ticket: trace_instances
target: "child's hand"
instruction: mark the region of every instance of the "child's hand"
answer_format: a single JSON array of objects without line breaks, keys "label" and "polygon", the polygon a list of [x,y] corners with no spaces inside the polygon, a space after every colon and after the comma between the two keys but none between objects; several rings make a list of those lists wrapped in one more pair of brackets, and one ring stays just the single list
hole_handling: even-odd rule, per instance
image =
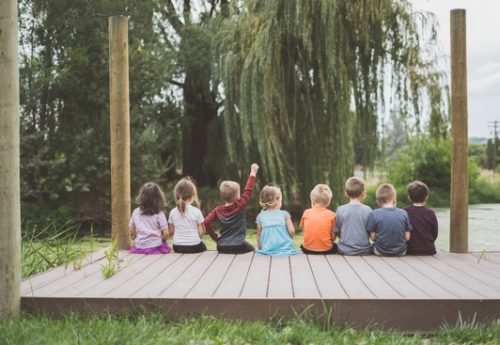
[{"label": "child's hand", "polygon": [[251,166],[251,174],[252,176],[256,176],[257,173],[259,169],[259,166],[255,163],[254,162]]}]

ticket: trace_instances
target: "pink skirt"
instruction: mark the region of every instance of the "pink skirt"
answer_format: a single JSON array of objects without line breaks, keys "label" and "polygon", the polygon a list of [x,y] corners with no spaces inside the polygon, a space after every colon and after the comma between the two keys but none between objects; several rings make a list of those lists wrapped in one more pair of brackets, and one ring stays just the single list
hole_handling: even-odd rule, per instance
[{"label": "pink skirt", "polygon": [[135,245],[134,245],[129,248],[129,252],[132,254],[143,254],[148,255],[163,254],[167,254],[171,252],[171,248],[168,244],[164,242],[161,246],[157,247],[141,249],[140,248],[136,248]]}]

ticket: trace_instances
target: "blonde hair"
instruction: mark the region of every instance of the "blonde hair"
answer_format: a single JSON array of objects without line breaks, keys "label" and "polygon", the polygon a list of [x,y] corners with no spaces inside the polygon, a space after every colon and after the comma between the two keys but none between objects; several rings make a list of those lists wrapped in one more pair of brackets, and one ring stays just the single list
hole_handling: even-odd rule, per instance
[{"label": "blonde hair", "polygon": [[397,194],[395,189],[393,185],[391,184],[382,184],[377,188],[376,193],[376,198],[377,202],[379,205],[386,204],[391,201],[396,199]]},{"label": "blonde hair", "polygon": [[348,197],[352,199],[352,198],[356,198],[360,197],[365,190],[365,181],[361,178],[354,177],[350,177],[345,183],[345,192]]},{"label": "blonde hair", "polygon": [[333,194],[329,186],[325,184],[317,184],[313,189],[310,194],[310,197],[313,202],[322,204],[323,206],[327,207],[330,203],[332,198],[332,194]]},{"label": "blonde hair", "polygon": [[220,195],[222,200],[228,203],[235,202],[237,199],[238,195],[240,192],[240,185],[237,183],[233,181],[222,181],[220,185]]},{"label": "blonde hair", "polygon": [[259,203],[261,207],[265,210],[272,208],[279,204],[281,197],[281,191],[279,187],[273,186],[265,186],[261,191],[259,198]]},{"label": "blonde hair", "polygon": [[200,204],[198,197],[196,186],[190,177],[185,177],[178,181],[174,189],[174,198],[176,202],[177,207],[181,214],[184,215],[186,208],[186,202],[192,199],[196,205]]}]

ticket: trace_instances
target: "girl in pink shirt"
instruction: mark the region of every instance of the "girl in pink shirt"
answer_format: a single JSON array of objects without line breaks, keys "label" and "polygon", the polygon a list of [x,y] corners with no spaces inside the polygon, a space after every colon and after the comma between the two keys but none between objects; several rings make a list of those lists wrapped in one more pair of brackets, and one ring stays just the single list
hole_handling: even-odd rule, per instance
[{"label": "girl in pink shirt", "polygon": [[166,205],[165,197],[163,192],[157,184],[152,182],[148,182],[142,186],[136,199],[136,203],[139,204],[139,208],[134,209],[129,224],[131,234],[135,239],[135,245],[131,246],[129,250],[131,253],[142,254],[165,254],[170,252],[171,250],[166,241],[168,234],[168,225],[166,217],[163,211]]}]

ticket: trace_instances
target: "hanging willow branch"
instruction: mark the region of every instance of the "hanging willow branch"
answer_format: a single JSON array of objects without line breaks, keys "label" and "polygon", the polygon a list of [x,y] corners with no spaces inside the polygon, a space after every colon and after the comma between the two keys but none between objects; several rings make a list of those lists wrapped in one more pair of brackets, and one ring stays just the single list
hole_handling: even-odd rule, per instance
[{"label": "hanging willow branch", "polygon": [[435,71],[434,63],[425,60],[421,52],[421,35],[418,31],[428,26],[434,33],[434,23],[424,23],[421,16],[415,16],[408,1],[372,0],[358,1],[336,0],[247,0],[233,3],[233,15],[224,21],[224,26],[216,48],[219,59],[218,64],[224,90],[224,120],[227,152],[229,159],[243,167],[251,159],[259,159],[266,181],[280,183],[287,196],[298,195],[305,202],[308,198],[308,191],[317,183],[328,183],[333,187],[335,201],[341,201],[343,181],[353,172],[354,148],[359,152],[363,165],[371,166],[376,156],[377,138],[377,115],[384,102],[384,92],[388,79],[393,96],[390,106],[398,109],[404,114],[413,114],[418,120],[422,105],[421,95],[427,95],[437,127],[442,126],[441,115],[446,106],[441,93],[442,75]]}]

